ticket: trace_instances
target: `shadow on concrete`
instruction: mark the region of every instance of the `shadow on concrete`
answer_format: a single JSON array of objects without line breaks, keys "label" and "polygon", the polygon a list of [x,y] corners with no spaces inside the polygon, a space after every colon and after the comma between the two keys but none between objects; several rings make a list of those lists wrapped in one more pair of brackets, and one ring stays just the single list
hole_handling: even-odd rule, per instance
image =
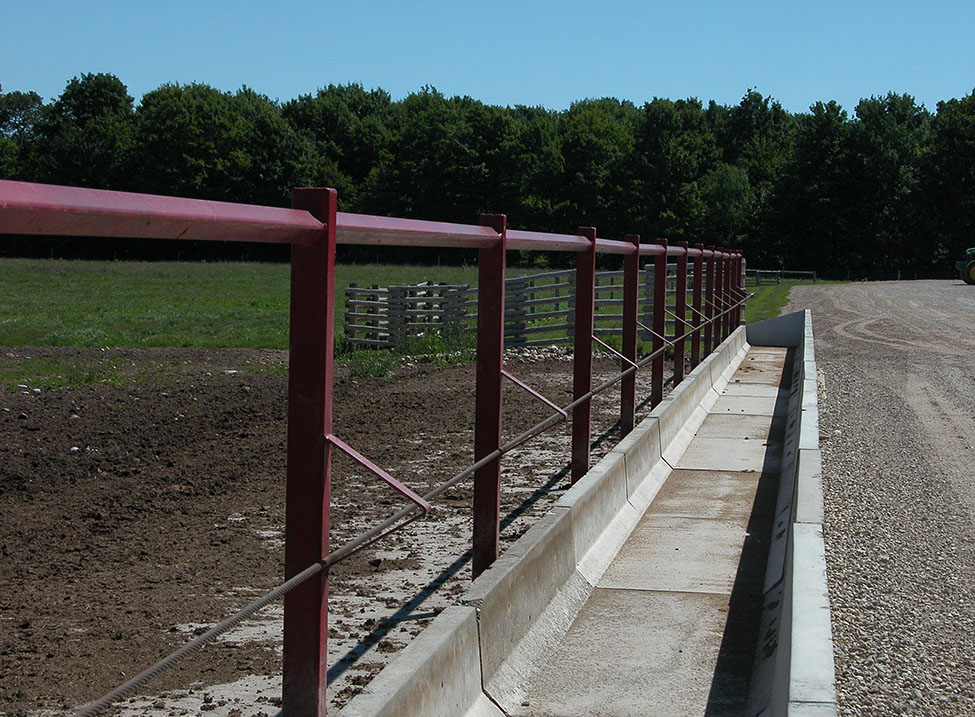
[{"label": "shadow on concrete", "polygon": [[[389,616],[379,619],[377,626],[336,662],[327,672],[327,683],[330,684],[353,665],[360,658],[381,640],[397,625],[403,622],[435,617],[438,613],[434,611],[420,613],[414,612],[432,595],[450,579],[462,570],[472,557],[472,550],[467,550],[456,559],[424,587],[412,598]],[[571,466],[567,465],[554,474],[517,506],[500,520],[501,531],[505,529],[540,500],[556,489],[560,480],[569,474]],[[594,445],[611,433],[614,429],[609,429]]]},{"label": "shadow on concrete", "polygon": [[[438,613],[434,611],[416,612],[427,600],[450,579],[462,570],[472,557],[472,550],[467,550],[456,559],[407,602],[389,616],[379,619],[375,628],[367,634],[351,649],[337,660],[327,671],[327,683],[330,684],[347,670],[361,657],[384,638],[397,625],[404,622],[435,617]],[[557,489],[560,481],[570,473],[571,465],[567,464],[530,494],[511,511],[501,518],[500,525],[502,531],[533,507],[537,502]],[[595,449],[611,439],[621,440],[619,420],[592,441],[591,448]],[[648,406],[650,401],[648,396],[635,410],[640,411]],[[665,382],[665,388],[672,384],[672,377]]]},{"label": "shadow on concrete", "polygon": [[709,717],[728,717],[746,714],[748,703],[751,676],[758,642],[762,611],[764,582],[782,464],[787,413],[795,349],[789,349],[779,386],[784,390],[776,401],[773,420],[764,462],[747,527],[747,532],[730,599],[728,616],[721,642],[705,713]]}]

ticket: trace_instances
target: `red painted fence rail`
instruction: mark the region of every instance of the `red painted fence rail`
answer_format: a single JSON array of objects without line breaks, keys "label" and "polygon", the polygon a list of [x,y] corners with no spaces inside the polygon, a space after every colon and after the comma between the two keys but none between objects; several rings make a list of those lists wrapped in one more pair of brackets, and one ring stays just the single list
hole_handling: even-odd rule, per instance
[{"label": "red painted fence rail", "polygon": [[[46,185],[0,180],[0,234],[78,236],[286,243],[292,245],[286,506],[286,579],[301,583],[285,592],[283,712],[292,716],[325,714],[328,566],[427,512],[430,500],[447,486],[474,475],[473,575],[481,574],[498,556],[501,457],[509,450],[570,416],[572,423],[571,475],[574,482],[589,469],[591,396],[618,382],[621,386],[620,424],[623,435],[634,427],[635,371],[651,363],[651,406],[662,401],[666,350],[673,350],[675,385],[683,377],[685,344],[690,343],[691,369],[720,343],[742,320],[742,253],[712,247],[641,243],[639,235],[627,235],[622,241],[599,238],[595,228],[581,227],[572,236],[508,229],[505,215],[484,215],[477,226],[337,212],[336,191],[322,188],[295,188],[291,209]],[[331,433],[336,244],[352,244],[479,249],[479,276],[476,385],[475,464],[422,498],[393,481],[389,484],[412,500],[412,505],[332,554],[328,545],[331,453],[334,448],[349,452],[385,481],[388,475]],[[573,402],[561,409],[539,395],[557,413],[505,445],[501,445],[503,378],[533,391],[503,368],[505,251],[512,250],[575,252],[577,256]],[[621,373],[593,389],[592,375],[595,256],[600,253],[624,256],[624,298]],[[653,327],[638,322],[637,300],[640,257],[653,257],[655,268]],[[672,257],[676,261],[678,282],[674,312],[665,307],[667,265]],[[637,327],[653,334],[653,353],[638,358]],[[668,313],[676,326],[674,341],[665,337]],[[690,307],[687,303],[688,265],[693,266]]]}]

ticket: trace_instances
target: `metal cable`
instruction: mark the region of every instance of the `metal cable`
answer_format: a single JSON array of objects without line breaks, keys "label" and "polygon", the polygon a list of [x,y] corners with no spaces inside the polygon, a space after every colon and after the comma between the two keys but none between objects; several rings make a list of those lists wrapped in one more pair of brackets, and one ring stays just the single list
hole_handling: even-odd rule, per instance
[{"label": "metal cable", "polygon": [[[130,696],[145,684],[234,627],[242,621],[342,560],[382,538],[394,529],[400,528],[426,514],[418,505],[410,505],[401,509],[382,522],[352,540],[216,625],[102,697],[77,711],[74,717],[93,717],[102,713],[116,703]],[[520,434],[422,496],[428,503],[490,463],[548,429],[566,420],[569,412],[646,364],[667,348],[662,347],[574,400],[556,413]],[[683,336],[675,338],[675,342],[684,339],[694,331],[686,331]],[[714,321],[735,307],[731,307],[709,321]],[[412,514],[417,513],[401,525],[396,525]]]}]

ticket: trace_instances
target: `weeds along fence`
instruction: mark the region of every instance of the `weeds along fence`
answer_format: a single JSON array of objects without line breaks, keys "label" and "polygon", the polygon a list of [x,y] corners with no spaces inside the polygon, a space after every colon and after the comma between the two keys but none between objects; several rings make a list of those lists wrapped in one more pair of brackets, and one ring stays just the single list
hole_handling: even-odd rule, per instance
[{"label": "weeds along fence", "polygon": [[[595,227],[581,227],[572,235],[510,230],[504,215],[483,215],[478,226],[339,213],[335,189],[295,188],[290,209],[86,189],[0,180],[0,234],[282,243],[291,246],[286,504],[285,579],[280,585],[79,711],[78,715],[98,715],[143,687],[147,682],[273,601],[284,599],[283,713],[300,716],[324,714],[327,679],[328,573],[331,566],[429,513],[433,502],[462,481],[473,481],[472,573],[476,577],[497,558],[499,550],[501,460],[509,452],[564,421],[571,421],[571,481],[588,472],[591,443],[591,402],[594,395],[619,385],[621,434],[626,435],[634,425],[636,371],[650,369],[650,406],[660,403],[668,367],[675,386],[683,380],[687,347],[692,368],[729,336],[743,317],[742,253],[712,247],[642,243],[635,233],[617,241],[598,237]],[[336,435],[332,422],[336,244],[478,249],[477,337],[474,463],[421,496]],[[573,301],[573,401],[558,407],[505,368],[504,361],[506,314],[505,251],[566,251],[576,255]],[[329,545],[331,459],[335,450],[345,454],[400,497],[406,505],[337,549]],[[622,256],[621,348],[617,352],[596,336],[595,316],[605,293],[616,294],[613,283],[596,290],[596,253]],[[503,384],[506,380],[538,397],[552,409],[551,416],[502,444]],[[620,358],[621,373],[593,386],[593,351],[600,345]],[[649,317],[640,313],[641,258],[653,263],[653,300]],[[541,287],[523,284],[517,302],[544,314],[528,295]],[[638,331],[653,337],[649,354],[638,353]],[[673,267],[673,302],[667,300],[667,275]],[[673,321],[677,335],[667,339],[667,321]]]},{"label": "weeds along fence", "polygon": [[[477,322],[477,287],[428,282],[422,284],[361,287],[353,283],[345,288],[344,332],[346,345],[351,348],[402,348],[412,340],[434,333],[446,337],[469,331]],[[549,345],[573,342],[576,292],[575,270],[565,270],[505,278],[505,346]],[[605,271],[595,273],[594,334],[604,337],[619,337],[623,334],[624,271]],[[638,312],[641,323],[652,324],[654,295],[654,267],[650,265],[640,269]],[[666,310],[672,314],[677,308],[677,267],[673,266],[667,270]],[[686,305],[691,305],[693,290],[693,265],[685,278]],[[666,337],[675,339],[677,322],[672,318],[665,321]],[[652,333],[642,329],[637,333],[641,341],[652,341]]]}]

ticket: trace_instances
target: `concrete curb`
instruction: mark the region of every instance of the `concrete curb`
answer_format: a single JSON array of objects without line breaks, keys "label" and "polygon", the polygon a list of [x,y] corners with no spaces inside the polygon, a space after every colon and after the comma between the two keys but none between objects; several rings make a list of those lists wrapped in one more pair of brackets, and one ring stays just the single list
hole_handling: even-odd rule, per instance
[{"label": "concrete curb", "polygon": [[[447,609],[358,695],[339,713],[344,716],[410,714],[454,716],[501,715],[520,706],[531,673],[547,659],[584,604],[595,584],[672,470],[663,454],[679,456],[701,423],[711,406],[747,351],[744,326],[739,328],[696,368],[651,414],[585,475],[553,507],[472,584],[456,606]],[[471,642],[471,618],[476,616],[476,644]],[[438,687],[448,694],[436,696]]]},{"label": "concrete curb", "polygon": [[750,344],[795,347],[793,378],[779,492],[766,574],[762,623],[750,697],[750,713],[758,715],[837,715],[837,708],[830,613],[823,534],[822,466],[819,439],[816,367],[810,311],[802,311],[747,327]]}]

